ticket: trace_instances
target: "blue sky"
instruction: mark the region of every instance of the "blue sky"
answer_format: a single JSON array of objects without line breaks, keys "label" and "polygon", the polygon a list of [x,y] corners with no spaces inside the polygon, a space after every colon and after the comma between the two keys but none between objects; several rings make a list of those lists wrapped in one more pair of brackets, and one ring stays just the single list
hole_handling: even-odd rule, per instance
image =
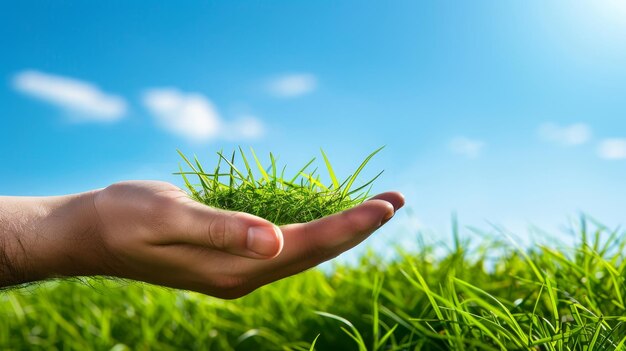
[{"label": "blue sky", "polygon": [[347,175],[369,152],[384,144],[387,148],[369,165],[369,174],[386,171],[374,190],[403,190],[413,216],[402,215],[381,237],[396,241],[401,226],[416,226],[445,236],[453,210],[463,224],[486,228],[491,221],[521,232],[532,223],[548,229],[559,228],[584,210],[612,227],[624,223],[626,191],[626,49],[626,5],[616,0],[599,1],[455,2],[280,1],[142,2],[24,2],[0,4],[0,141],[0,193],[11,195],[49,195],[83,191],[126,179],[158,179],[181,183],[173,174],[180,162],[176,148],[211,163],[217,150],[250,145],[263,154],[273,150],[285,164],[300,166],[324,147],[340,174]]}]

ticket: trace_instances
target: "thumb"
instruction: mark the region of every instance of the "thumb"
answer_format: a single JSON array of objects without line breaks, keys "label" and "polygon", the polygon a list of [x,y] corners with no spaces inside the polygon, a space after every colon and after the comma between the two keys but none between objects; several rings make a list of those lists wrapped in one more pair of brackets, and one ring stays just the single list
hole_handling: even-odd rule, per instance
[{"label": "thumb", "polygon": [[182,203],[177,212],[174,222],[176,223],[172,238],[177,243],[183,243],[195,245],[226,252],[241,256],[252,258],[271,258],[276,256],[281,252],[283,245],[283,235],[280,229],[272,223],[262,218],[247,213],[221,210],[192,201]]}]

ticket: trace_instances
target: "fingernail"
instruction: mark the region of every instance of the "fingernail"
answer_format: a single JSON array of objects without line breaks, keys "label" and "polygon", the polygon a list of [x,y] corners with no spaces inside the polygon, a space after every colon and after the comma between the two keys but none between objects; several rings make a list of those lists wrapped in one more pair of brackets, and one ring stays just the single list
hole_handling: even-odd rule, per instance
[{"label": "fingernail", "polygon": [[248,231],[247,242],[247,248],[251,251],[263,256],[272,256],[276,254],[279,245],[277,235],[273,227],[250,227]]},{"label": "fingernail", "polygon": [[393,212],[388,212],[385,216],[381,222],[381,226],[387,223],[395,214],[395,212],[391,211]]},{"label": "fingernail", "polygon": [[391,219],[395,214],[395,212],[388,212],[385,216],[383,220],[383,221],[387,221]]}]

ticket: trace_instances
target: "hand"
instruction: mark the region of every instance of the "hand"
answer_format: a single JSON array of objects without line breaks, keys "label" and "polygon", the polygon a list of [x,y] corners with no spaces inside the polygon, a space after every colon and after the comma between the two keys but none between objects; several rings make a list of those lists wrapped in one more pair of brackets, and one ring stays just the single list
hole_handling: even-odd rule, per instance
[{"label": "hand", "polygon": [[13,197],[0,197],[0,287],[31,281],[62,276],[106,275],[133,279],[166,286],[191,290],[223,298],[237,298],[273,281],[295,274],[335,257],[361,242],[388,220],[404,203],[402,195],[395,192],[383,193],[352,209],[307,223],[285,225],[279,228],[266,220],[249,214],[220,210],[203,205],[191,199],[182,190],[168,183],[153,181],[129,181],[115,184],[103,189],[75,195],[35,198]]},{"label": "hand", "polygon": [[152,181],[129,181],[115,184],[95,194],[94,203],[99,222],[98,233],[105,249],[101,261],[106,262],[104,274],[139,280],[161,285],[192,290],[223,298],[238,298],[265,284],[300,272],[332,258],[360,243],[389,219],[404,202],[401,194],[393,192],[382,194],[352,209],[308,223],[286,225],[279,228],[266,220],[249,214],[220,210],[203,205],[191,199],[180,189],[168,183]]}]

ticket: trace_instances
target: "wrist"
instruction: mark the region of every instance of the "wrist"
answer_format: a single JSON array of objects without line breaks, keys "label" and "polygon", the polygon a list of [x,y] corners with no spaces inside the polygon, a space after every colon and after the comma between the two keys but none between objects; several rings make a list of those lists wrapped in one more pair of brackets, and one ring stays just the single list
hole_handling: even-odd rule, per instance
[{"label": "wrist", "polygon": [[100,265],[102,254],[102,248],[99,231],[100,226],[98,216],[94,204],[94,198],[99,191],[98,190],[56,198],[52,198],[49,205],[50,209],[47,216],[43,219],[41,232],[48,244],[35,251],[40,253],[39,266],[43,268],[38,274],[44,274],[46,278],[94,275],[103,274]]},{"label": "wrist", "polygon": [[72,195],[51,197],[12,197],[2,198],[0,204],[0,237],[2,241],[4,262],[0,276],[0,286],[12,285],[49,278],[101,274],[98,262],[101,249],[98,231],[98,218],[93,205],[93,198],[97,191]]}]

